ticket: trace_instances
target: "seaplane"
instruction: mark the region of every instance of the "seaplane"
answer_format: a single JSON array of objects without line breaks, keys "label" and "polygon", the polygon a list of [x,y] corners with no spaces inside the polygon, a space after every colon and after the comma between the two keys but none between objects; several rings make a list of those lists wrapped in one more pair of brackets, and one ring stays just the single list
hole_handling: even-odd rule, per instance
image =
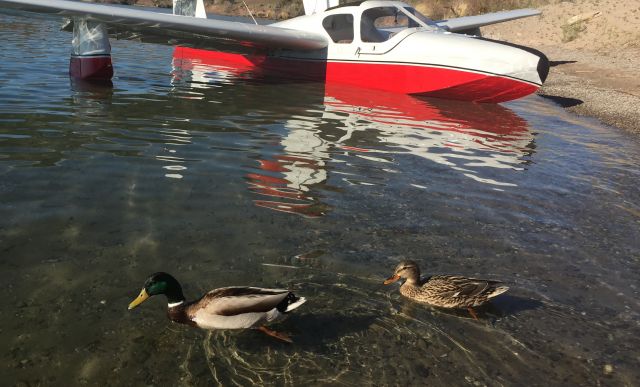
[{"label": "seaplane", "polygon": [[305,15],[269,24],[260,24],[253,18],[240,22],[207,17],[203,0],[174,0],[172,13],[150,8],[116,6],[64,0],[0,0],[2,8],[57,15],[66,20],[63,28],[73,32],[69,73],[72,78],[93,81],[110,81],[114,74],[109,37],[139,40],[176,46],[174,58],[198,56],[232,66],[253,67],[266,76],[284,80],[298,80],[341,84],[421,97],[430,97],[486,103],[498,103],[516,99],[534,93],[544,82],[549,72],[549,62],[543,53],[528,47],[487,39],[481,36],[479,28],[488,25],[541,14],[537,10],[523,9],[441,20],[432,20],[404,2],[371,0],[340,4],[335,0],[304,0]]}]

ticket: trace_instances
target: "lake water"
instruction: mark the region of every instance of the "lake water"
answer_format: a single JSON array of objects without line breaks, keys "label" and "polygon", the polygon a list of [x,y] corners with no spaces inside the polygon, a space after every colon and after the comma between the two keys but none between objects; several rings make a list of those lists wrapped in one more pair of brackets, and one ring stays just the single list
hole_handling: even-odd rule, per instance
[{"label": "lake water", "polygon": [[[0,280],[3,292],[0,302],[0,377],[3,385],[331,385],[638,385],[640,354],[640,140],[617,129],[570,115],[538,95],[498,106],[416,99],[370,91],[301,83],[269,84],[253,81],[250,75],[192,60],[172,61],[173,47],[113,41],[114,87],[73,86],[67,76],[71,34],[60,31],[57,20],[0,16]],[[166,301],[157,296],[131,312],[126,309],[149,274],[160,270],[170,272],[181,281],[189,300],[212,288],[233,285],[289,287],[310,300],[275,329],[291,334],[296,343],[288,346],[256,331],[203,331],[169,322],[165,317]],[[397,285],[381,285],[400,259],[418,260],[425,274],[458,274],[504,280],[512,289],[482,310],[476,322],[467,313],[430,308],[400,298]]]}]

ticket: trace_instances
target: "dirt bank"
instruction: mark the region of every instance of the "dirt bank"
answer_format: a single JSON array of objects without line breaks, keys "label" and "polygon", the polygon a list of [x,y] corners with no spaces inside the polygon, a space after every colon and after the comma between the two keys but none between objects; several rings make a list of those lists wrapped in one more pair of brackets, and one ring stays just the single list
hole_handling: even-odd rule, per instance
[{"label": "dirt bank", "polygon": [[483,28],[483,34],[489,37],[534,47],[546,53],[553,64],[548,80],[539,93],[548,96],[577,114],[593,116],[608,124],[640,133],[640,77],[636,74],[640,68],[640,0],[629,0],[623,5],[614,0],[578,0],[571,2],[564,2],[545,5],[537,8],[543,12],[542,16],[510,22]]}]

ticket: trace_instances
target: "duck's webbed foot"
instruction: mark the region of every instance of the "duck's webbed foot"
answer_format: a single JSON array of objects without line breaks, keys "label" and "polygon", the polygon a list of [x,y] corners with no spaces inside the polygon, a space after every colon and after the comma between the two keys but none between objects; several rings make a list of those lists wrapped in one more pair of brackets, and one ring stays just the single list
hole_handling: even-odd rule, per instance
[{"label": "duck's webbed foot", "polygon": [[261,326],[257,329],[264,333],[268,335],[288,343],[293,343],[293,341],[288,335],[270,329],[265,326]]},{"label": "duck's webbed foot", "polygon": [[474,311],[472,307],[467,307],[467,309],[470,314],[473,318],[475,320],[479,320],[477,315],[475,311]]}]

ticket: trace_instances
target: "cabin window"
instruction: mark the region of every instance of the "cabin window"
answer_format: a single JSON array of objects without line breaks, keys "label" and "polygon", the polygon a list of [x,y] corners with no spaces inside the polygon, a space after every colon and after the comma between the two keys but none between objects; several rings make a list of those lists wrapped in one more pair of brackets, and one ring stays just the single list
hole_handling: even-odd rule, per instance
[{"label": "cabin window", "polygon": [[353,15],[349,14],[337,14],[331,15],[323,19],[322,25],[335,43],[351,43],[354,38],[354,34]]},{"label": "cabin window", "polygon": [[362,14],[360,27],[361,39],[364,42],[383,42],[389,39],[396,33],[403,29],[411,27],[418,27],[419,25],[396,7],[377,7],[365,10]]}]

